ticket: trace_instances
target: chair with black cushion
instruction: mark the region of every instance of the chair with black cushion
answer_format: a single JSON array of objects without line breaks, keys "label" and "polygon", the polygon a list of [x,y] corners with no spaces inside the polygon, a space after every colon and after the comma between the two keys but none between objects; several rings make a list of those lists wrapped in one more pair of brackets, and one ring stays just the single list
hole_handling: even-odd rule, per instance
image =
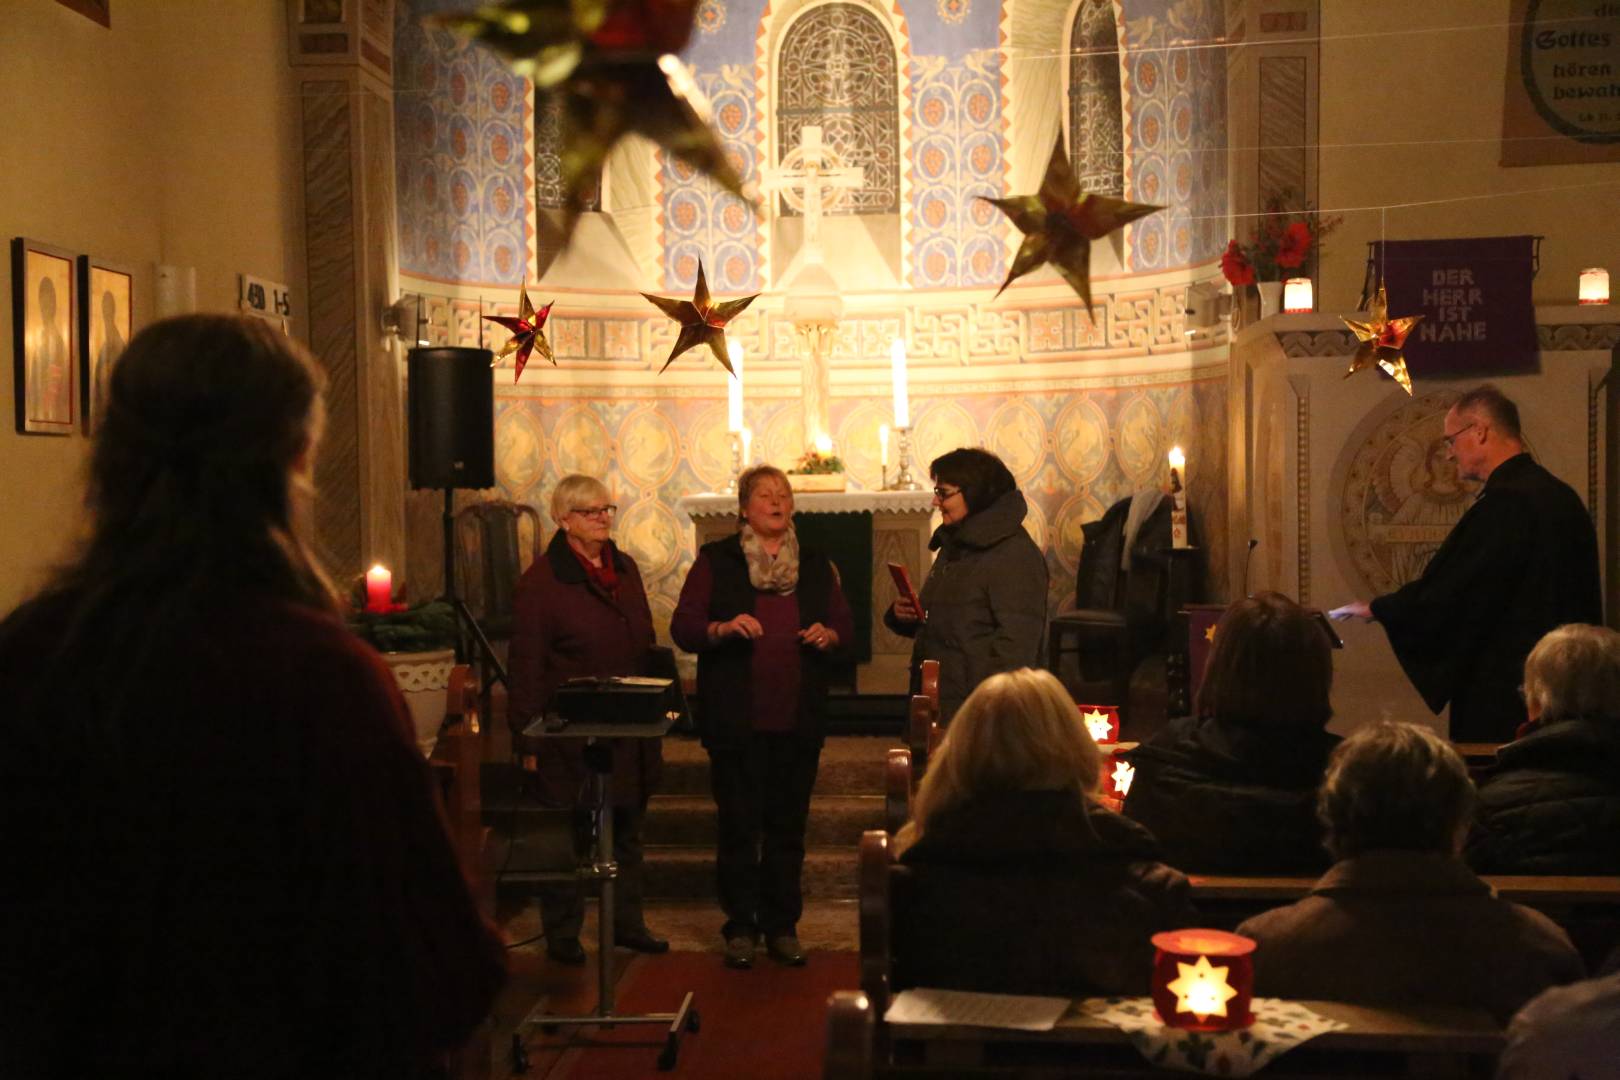
[{"label": "chair with black cushion", "polygon": [[[1152,497],[1152,492],[1141,492],[1118,501],[1098,520],[1081,525],[1084,538],[1076,584],[1076,609],[1053,616],[1049,625],[1048,662],[1052,671],[1060,675],[1063,655],[1074,653],[1080,680],[1107,682],[1112,703],[1120,708],[1122,720],[1128,715],[1130,679],[1140,661],[1163,644],[1166,627],[1163,600],[1165,560],[1160,552],[1170,544],[1170,501],[1163,498],[1137,529],[1128,560],[1124,554],[1126,526],[1134,499]],[[1101,664],[1102,676],[1096,678],[1096,665]]]},{"label": "chair with black cushion", "polygon": [[[500,645],[510,641],[512,634],[515,589],[519,576],[541,555],[542,527],[538,512],[529,505],[491,499],[465,506],[455,514],[457,592],[492,644]],[[494,674],[481,664],[481,685],[486,694],[494,679]]]}]

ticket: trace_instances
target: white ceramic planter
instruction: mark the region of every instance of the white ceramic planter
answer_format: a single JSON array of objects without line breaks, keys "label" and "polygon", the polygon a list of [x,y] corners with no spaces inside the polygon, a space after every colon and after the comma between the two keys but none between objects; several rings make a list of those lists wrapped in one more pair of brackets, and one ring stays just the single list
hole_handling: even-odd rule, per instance
[{"label": "white ceramic planter", "polygon": [[446,712],[449,675],[455,663],[454,649],[446,649],[418,652],[386,652],[381,655],[392,671],[411,714],[418,745],[425,757],[431,755]]}]

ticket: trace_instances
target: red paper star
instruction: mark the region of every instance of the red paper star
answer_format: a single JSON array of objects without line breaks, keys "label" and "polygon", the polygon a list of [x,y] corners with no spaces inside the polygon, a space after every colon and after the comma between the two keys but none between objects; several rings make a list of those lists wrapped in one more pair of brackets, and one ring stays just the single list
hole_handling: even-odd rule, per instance
[{"label": "red paper star", "polygon": [[682,352],[706,343],[727,372],[733,373],[725,342],[724,327],[734,317],[745,309],[758,294],[719,303],[712,302],[702,266],[699,260],[693,299],[689,301],[642,294],[647,299],[681,324],[681,330],[672,352],[659,372],[665,370]]},{"label": "red paper star", "polygon": [[1081,193],[1058,137],[1038,194],[999,199],[983,199],[1000,209],[1026,235],[997,296],[1015,279],[1045,263],[1051,263],[1090,309],[1089,256],[1091,242],[1163,207],[1134,203],[1104,195]]},{"label": "red paper star", "polygon": [[539,355],[556,365],[552,349],[543,332],[544,325],[554,302],[548,304],[537,312],[528,298],[525,286],[520,293],[520,312],[517,317],[490,315],[482,316],[486,320],[495,322],[513,332],[513,336],[494,358],[494,364],[516,352],[514,384],[519,380],[532,351],[538,351]]},{"label": "red paper star", "polygon": [[1424,317],[1420,315],[1389,319],[1385,287],[1381,282],[1369,311],[1370,319],[1366,323],[1347,318],[1343,320],[1361,342],[1346,371],[1346,377],[1375,364],[1393,377],[1410,396],[1414,391],[1403,353],[1404,344],[1413,328]]}]

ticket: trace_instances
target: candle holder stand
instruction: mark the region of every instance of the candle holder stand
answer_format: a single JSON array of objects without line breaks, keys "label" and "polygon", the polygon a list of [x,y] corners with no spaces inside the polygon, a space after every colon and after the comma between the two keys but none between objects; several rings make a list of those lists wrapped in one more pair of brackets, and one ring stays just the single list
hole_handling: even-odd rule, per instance
[{"label": "candle holder stand", "polygon": [[727,484],[722,490],[722,494],[735,494],[737,490],[737,480],[743,468],[742,436],[740,431],[734,431],[730,433],[731,455],[731,464],[730,477]]},{"label": "candle holder stand", "polygon": [[897,464],[893,483],[885,485],[885,490],[912,491],[921,490],[921,485],[912,477],[910,469],[910,427],[897,427],[892,430],[897,437]]}]

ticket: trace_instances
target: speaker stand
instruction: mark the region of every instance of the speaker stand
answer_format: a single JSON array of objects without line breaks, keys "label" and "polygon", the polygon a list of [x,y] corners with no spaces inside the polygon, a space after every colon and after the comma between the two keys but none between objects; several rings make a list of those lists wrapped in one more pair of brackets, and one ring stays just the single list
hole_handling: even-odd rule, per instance
[{"label": "speaker stand", "polygon": [[[461,631],[457,636],[456,657],[458,663],[466,663],[468,656],[468,638],[477,644],[482,697],[487,699],[490,688],[497,682],[509,687],[507,672],[487,635],[456,590],[455,568],[453,487],[445,487],[444,492],[444,507],[442,516],[445,590],[444,599],[455,611]],[[482,702],[486,717],[488,713],[488,700]]]}]

